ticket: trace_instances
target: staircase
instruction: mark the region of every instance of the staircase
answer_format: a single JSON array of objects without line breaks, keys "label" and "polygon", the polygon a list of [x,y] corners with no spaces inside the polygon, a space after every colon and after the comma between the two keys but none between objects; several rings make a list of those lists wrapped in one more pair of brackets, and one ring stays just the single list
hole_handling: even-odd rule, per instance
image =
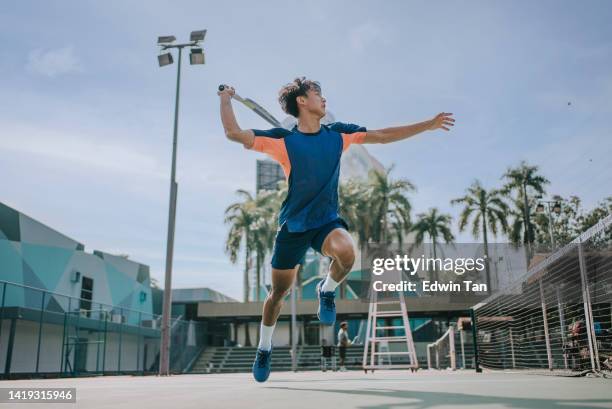
[{"label": "staircase", "polygon": [[[204,350],[191,369],[190,373],[228,373],[251,372],[256,351],[256,347],[212,347]],[[321,370],[321,346],[298,346],[297,350],[298,366],[298,371],[313,370]],[[291,361],[290,347],[274,347],[272,357],[272,371],[291,371]],[[345,364],[348,370],[362,370],[363,346],[355,345],[347,348]],[[328,359],[328,370],[331,364]],[[337,356],[336,360],[337,366],[339,361]]]}]

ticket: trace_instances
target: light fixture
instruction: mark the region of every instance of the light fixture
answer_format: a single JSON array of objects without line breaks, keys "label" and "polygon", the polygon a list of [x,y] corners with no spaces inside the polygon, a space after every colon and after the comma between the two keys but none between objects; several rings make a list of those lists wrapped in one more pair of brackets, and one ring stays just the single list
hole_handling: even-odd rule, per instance
[{"label": "light fixture", "polygon": [[192,31],[190,35],[190,41],[195,42],[204,40],[206,34],[206,30],[201,30],[197,31]]},{"label": "light fixture", "polygon": [[173,62],[173,58],[171,53],[166,53],[158,55],[158,60],[160,68],[161,67],[172,64]]},{"label": "light fixture", "polygon": [[162,44],[171,43],[175,41],[177,37],[173,36],[159,36],[158,39],[158,44]]},{"label": "light fixture", "polygon": [[190,64],[192,65],[205,64],[205,57],[202,49],[200,48],[193,48],[191,49],[190,58]]},{"label": "light fixture", "polygon": [[539,213],[540,213],[544,212],[545,208],[544,210],[544,205],[541,203],[539,203],[536,208],[536,212]]}]

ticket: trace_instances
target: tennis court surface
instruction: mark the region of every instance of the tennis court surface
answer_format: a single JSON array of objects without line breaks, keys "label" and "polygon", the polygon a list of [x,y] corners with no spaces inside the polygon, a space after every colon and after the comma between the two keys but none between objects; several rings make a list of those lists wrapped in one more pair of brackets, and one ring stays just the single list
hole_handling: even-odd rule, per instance
[{"label": "tennis court surface", "polygon": [[[341,373],[327,372],[273,372],[268,382],[260,385],[253,381],[250,374],[177,375],[164,378],[152,376],[143,377],[117,376],[69,379],[2,381],[0,387],[76,387],[77,404],[49,404],[53,409],[68,408],[91,409],[105,408],[120,409],[245,408],[287,409],[292,408],[324,409],[359,408],[370,409],[405,408],[564,408],[612,408],[612,379],[578,377],[573,378],[516,373],[476,373],[472,371],[420,371],[414,374],[403,371],[378,371],[373,374],[353,371]],[[41,408],[41,404],[0,404],[0,407],[33,408]]]}]

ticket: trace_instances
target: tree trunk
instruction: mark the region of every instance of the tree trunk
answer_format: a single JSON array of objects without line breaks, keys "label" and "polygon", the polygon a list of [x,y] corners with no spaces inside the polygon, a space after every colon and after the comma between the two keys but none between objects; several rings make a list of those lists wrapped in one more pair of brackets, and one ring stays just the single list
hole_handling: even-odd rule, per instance
[{"label": "tree trunk", "polygon": [[522,185],[523,190],[524,210],[524,228],[526,233],[527,257],[527,269],[529,268],[529,264],[532,257],[532,250],[531,246],[532,238],[532,233],[531,224],[529,220],[529,214],[528,201],[526,189],[526,184],[524,181]]},{"label": "tree trunk", "polygon": [[250,252],[248,242],[249,235],[247,229],[247,233],[245,235],[245,267],[243,284],[244,286],[244,292],[243,297],[245,303],[249,301],[249,272],[250,256]]},{"label": "tree trunk", "polygon": [[432,237],[433,246],[434,270],[433,270],[431,275],[432,277],[432,281],[437,281],[439,277],[438,278],[438,273],[436,267],[435,269],[436,264],[435,260],[437,259],[437,254],[436,247],[437,245],[435,236]]},{"label": "tree trunk", "polygon": [[257,282],[256,287],[257,294],[256,295],[256,301],[260,302],[261,284],[261,279],[260,275],[261,265],[261,258],[260,254],[261,252],[258,248],[256,258],[256,278]]},{"label": "tree trunk", "polygon": [[[248,245],[248,240],[250,235],[248,229],[245,235],[245,262],[244,285],[244,297],[245,303],[249,302],[249,276],[250,254],[250,249]],[[250,337],[249,324],[248,322],[245,322],[245,346],[252,346]]]},{"label": "tree trunk", "polygon": [[387,228],[387,219],[388,205],[386,197],[383,204],[383,212],[382,216],[383,222],[382,228],[383,228],[382,232],[381,243],[386,246]]},{"label": "tree trunk", "polygon": [[490,266],[489,262],[488,241],[487,235],[486,218],[486,209],[482,214],[482,218],[483,240],[484,244],[485,266],[486,276],[487,292],[490,293],[491,291],[491,287]]}]

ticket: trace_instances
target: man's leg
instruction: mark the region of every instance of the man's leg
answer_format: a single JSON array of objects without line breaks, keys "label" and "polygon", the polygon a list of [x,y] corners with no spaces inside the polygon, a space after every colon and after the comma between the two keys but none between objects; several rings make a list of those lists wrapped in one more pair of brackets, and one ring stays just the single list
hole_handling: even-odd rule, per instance
[{"label": "man's leg", "polygon": [[325,325],[333,325],[336,319],[336,309],[334,300],[335,296],[335,289],[339,284],[349,273],[353,265],[355,257],[354,247],[352,238],[346,229],[333,224],[328,233],[324,228],[321,232],[313,241],[313,247],[324,255],[332,258],[332,260],[327,277],[317,284],[317,295],[319,299],[319,306],[317,315],[321,323]]},{"label": "man's leg", "polygon": [[336,287],[341,283],[351,270],[355,260],[354,244],[351,235],[344,228],[336,228],[329,233],[323,242],[322,249],[322,254],[332,258],[328,275],[325,281],[322,285],[321,290],[325,292],[335,291]]},{"label": "man's leg", "polygon": [[272,268],[272,287],[270,292],[264,302],[262,320],[262,325],[268,327],[275,325],[286,294],[287,296],[296,277],[299,266],[298,264],[294,269],[278,269]]},{"label": "man's leg", "polygon": [[285,297],[289,291],[295,279],[299,265],[291,269],[272,269],[272,288],[264,302],[259,343],[255,359],[252,370],[254,378],[259,382],[265,382],[268,378],[270,373],[272,346],[271,341],[276,322]]}]

